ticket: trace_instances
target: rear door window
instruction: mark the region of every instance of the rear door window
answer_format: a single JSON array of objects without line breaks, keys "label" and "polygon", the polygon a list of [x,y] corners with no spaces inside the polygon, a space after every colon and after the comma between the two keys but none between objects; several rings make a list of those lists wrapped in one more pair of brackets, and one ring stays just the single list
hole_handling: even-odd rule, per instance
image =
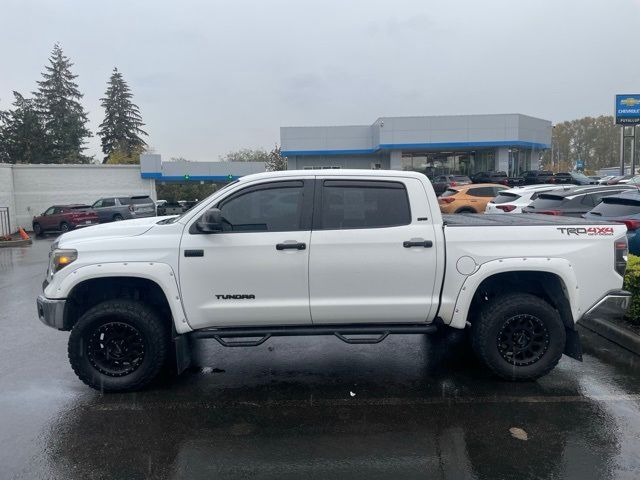
[{"label": "rear door window", "polygon": [[405,225],[412,223],[408,196],[405,185],[401,182],[375,181],[325,180],[323,184],[319,224],[316,228],[328,230],[333,229],[377,228]]}]

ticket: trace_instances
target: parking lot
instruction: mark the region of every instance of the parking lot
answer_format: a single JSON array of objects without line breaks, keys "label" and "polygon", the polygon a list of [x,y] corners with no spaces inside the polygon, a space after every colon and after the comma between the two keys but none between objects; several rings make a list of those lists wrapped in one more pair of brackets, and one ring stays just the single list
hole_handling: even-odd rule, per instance
[{"label": "parking lot", "polygon": [[640,478],[640,358],[583,329],[584,363],[563,357],[558,368],[538,382],[515,384],[497,380],[476,366],[461,335],[449,333],[437,343],[424,336],[395,336],[378,345],[347,345],[332,337],[275,338],[258,347],[225,349],[211,340],[196,346],[197,366],[177,379],[167,379],[139,393],[103,395],[83,385],[72,372],[66,357],[67,334],[43,326],[36,317],[35,298],[40,290],[52,237],[36,241],[31,247],[0,249],[0,415],[0,478],[134,478],[501,478]]}]

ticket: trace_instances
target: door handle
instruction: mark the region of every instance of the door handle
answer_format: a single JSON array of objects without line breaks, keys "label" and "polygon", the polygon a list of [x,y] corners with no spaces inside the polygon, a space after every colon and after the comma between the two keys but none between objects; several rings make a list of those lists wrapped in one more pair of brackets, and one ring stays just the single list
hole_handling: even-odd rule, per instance
[{"label": "door handle", "polygon": [[405,248],[418,247],[430,248],[433,246],[433,242],[429,240],[419,240],[415,241],[404,241],[403,243],[403,247]]},{"label": "door handle", "polygon": [[300,242],[292,242],[288,243],[280,243],[276,244],[276,250],[294,249],[299,250],[305,250],[306,248],[306,243]]}]

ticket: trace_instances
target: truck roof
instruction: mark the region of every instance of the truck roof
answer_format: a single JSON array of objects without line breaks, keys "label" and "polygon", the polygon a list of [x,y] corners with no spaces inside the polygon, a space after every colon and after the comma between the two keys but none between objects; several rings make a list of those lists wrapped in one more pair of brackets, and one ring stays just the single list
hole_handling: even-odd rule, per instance
[{"label": "truck roof", "polygon": [[288,170],[272,172],[266,172],[247,175],[240,178],[239,182],[251,181],[265,178],[284,178],[293,176],[310,175],[335,176],[365,176],[369,177],[374,176],[378,176],[387,178],[392,177],[412,177],[423,181],[427,178],[424,174],[412,171],[388,170],[345,169],[307,169],[303,170]]}]

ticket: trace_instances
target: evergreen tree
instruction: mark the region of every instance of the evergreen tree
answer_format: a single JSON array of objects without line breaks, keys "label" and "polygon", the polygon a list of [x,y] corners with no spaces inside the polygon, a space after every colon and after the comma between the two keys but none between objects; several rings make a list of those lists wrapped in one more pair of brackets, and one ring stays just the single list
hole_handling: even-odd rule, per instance
[{"label": "evergreen tree", "polygon": [[74,81],[78,76],[72,74],[70,68],[74,65],[63,53],[61,47],[56,42],[49,63],[42,74],[43,79],[38,82],[38,90],[34,92],[37,107],[43,120],[45,130],[46,152],[51,163],[87,163],[90,159],[83,155],[85,139],[92,135],[86,126],[88,121],[87,115],[79,101],[84,97],[79,91],[78,86]]},{"label": "evergreen tree", "polygon": [[45,163],[47,159],[45,152],[45,133],[44,126],[38,113],[34,100],[25,98],[20,93],[13,91],[15,99],[13,105],[14,109],[0,113],[0,161],[10,163]]},{"label": "evergreen tree", "polygon": [[[115,67],[108,82],[105,97],[101,99],[101,104],[105,111],[105,119],[100,125],[98,133],[101,138],[102,149],[105,155],[104,163],[116,163],[116,160],[122,158],[126,159],[137,158],[139,164],[139,156],[143,151],[147,144],[141,137],[148,134],[141,129],[144,125],[138,106],[131,101],[132,97],[129,87],[118,70]],[[118,161],[117,163],[131,163],[131,160],[123,162]]]}]

